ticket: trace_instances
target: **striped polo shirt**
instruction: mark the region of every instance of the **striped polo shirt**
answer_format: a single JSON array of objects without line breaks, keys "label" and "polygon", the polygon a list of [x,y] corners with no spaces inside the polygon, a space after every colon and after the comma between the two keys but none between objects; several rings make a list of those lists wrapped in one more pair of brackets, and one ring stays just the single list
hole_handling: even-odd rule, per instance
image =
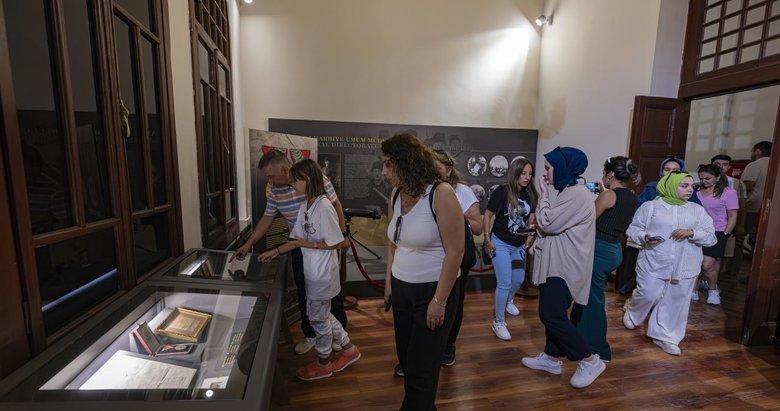
[{"label": "striped polo shirt", "polygon": [[[264,216],[275,217],[277,212],[287,219],[288,225],[291,231],[295,223],[299,209],[306,200],[306,196],[297,194],[292,186],[275,187],[269,184],[265,187],[267,201]],[[328,178],[324,177],[323,181],[328,199],[333,203],[338,200],[332,184]]]}]

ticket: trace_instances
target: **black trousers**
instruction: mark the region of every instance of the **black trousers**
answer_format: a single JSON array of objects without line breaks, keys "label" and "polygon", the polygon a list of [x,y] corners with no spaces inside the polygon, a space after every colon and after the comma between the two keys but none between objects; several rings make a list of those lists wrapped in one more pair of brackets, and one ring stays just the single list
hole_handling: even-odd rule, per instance
[{"label": "black trousers", "polygon": [[[306,313],[306,293],[303,261],[302,252],[299,247],[290,252],[293,272],[293,276],[297,289],[298,306],[301,314],[301,328],[305,337],[310,338],[315,338],[316,334],[312,326]],[[330,311],[342,325],[345,330],[347,329],[347,318],[343,301],[343,292],[331,299],[331,306]]]},{"label": "black trousers", "polygon": [[458,299],[458,304],[453,325],[449,334],[447,345],[454,345],[459,334],[463,318],[464,304],[469,272],[469,267],[461,267],[460,276],[457,282],[459,286]]},{"label": "black trousers", "polygon": [[404,381],[405,394],[401,410],[418,411],[434,410],[441,364],[449,334],[454,321],[458,303],[459,285],[457,281],[447,299],[447,305],[445,310],[444,325],[431,331],[426,324],[428,306],[434,295],[438,282],[418,283],[407,283],[392,276],[392,301],[396,349],[399,361],[405,374]]},{"label": "black trousers", "polygon": [[539,317],[545,327],[546,341],[544,352],[551,357],[565,357],[572,361],[578,361],[592,355],[583,336],[568,316],[568,310],[573,302],[573,298],[565,281],[558,277],[548,277],[545,283],[540,286],[539,309]]},{"label": "black trousers", "polygon": [[624,270],[622,276],[621,284],[614,284],[618,293],[629,296],[637,286],[636,279],[636,266],[638,258],[639,250],[633,247],[625,246],[623,249],[623,262]]}]

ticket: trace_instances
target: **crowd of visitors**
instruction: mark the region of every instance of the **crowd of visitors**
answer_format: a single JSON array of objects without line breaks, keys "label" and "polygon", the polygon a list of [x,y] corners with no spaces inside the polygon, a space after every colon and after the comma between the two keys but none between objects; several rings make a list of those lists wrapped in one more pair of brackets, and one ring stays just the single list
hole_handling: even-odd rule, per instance
[{"label": "crowd of visitors", "polygon": [[[532,282],[539,287],[538,316],[545,331],[545,344],[539,355],[520,359],[524,367],[562,375],[562,357],[578,363],[569,383],[578,389],[591,385],[613,359],[607,333],[605,290],[608,276],[623,263],[625,272],[615,291],[628,296],[624,306],[623,325],[632,331],[646,323],[646,335],[667,354],[680,355],[691,301],[698,301],[700,287],[707,292],[707,304],[720,305],[718,273],[735,234],[753,232],[766,177],[766,165],[772,144],[764,141],[754,146],[753,159],[738,182],[727,175],[732,158],[720,154],[698,168],[698,182],[686,172],[684,159],[670,156],[661,162],[660,180],[642,185],[638,166],[627,156],[610,157],[602,165],[602,177],[596,190],[590,190],[581,177],[589,165],[587,155],[575,147],[558,147],[544,155],[544,167],[536,187],[534,163],[520,156],[509,164],[506,182],[492,190],[484,214],[480,213],[479,201],[461,178],[452,154],[432,150],[411,134],[399,134],[382,142],[381,176],[393,187],[387,199],[387,262],[384,287],[385,308],[392,308],[397,362],[393,373],[405,379],[401,410],[434,410],[440,367],[455,365],[455,346],[462,321],[469,270],[476,263],[474,236],[483,236],[483,252],[491,257],[496,279],[492,330],[500,340],[511,340],[506,314],[522,315],[512,299],[526,278],[525,260],[533,254]],[[316,162],[307,159],[293,165],[283,153],[273,150],[265,154],[257,165],[269,180],[266,211],[250,238],[232,256],[241,260],[267,231],[277,213],[289,220],[290,241],[258,256],[263,262],[291,252],[304,339],[294,347],[298,355],[315,348],[319,359],[295,373],[302,380],[324,379],[359,360],[363,355],[349,338],[341,295],[337,250],[347,247],[342,207],[329,180]],[[747,219],[739,220],[739,211],[747,203]],[[741,256],[742,244],[738,242],[732,256]],[[342,352],[331,361],[332,351]],[[549,185],[558,193],[551,196]]]}]

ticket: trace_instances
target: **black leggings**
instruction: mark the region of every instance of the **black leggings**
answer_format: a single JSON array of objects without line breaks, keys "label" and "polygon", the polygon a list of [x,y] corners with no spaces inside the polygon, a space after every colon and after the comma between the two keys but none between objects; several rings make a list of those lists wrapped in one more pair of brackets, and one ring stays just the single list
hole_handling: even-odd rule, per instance
[{"label": "black leggings", "polygon": [[459,285],[456,281],[448,298],[444,318],[444,325],[431,331],[426,324],[428,306],[435,293],[438,282],[418,283],[410,283],[402,281],[393,276],[391,281],[392,287],[392,301],[396,349],[398,358],[405,375],[404,387],[405,394],[401,410],[425,411],[436,409],[435,404],[440,368],[450,330],[454,321],[458,303]]},{"label": "black leggings", "polygon": [[458,299],[458,306],[456,311],[453,325],[449,334],[447,345],[454,345],[459,334],[463,318],[464,304],[469,272],[469,267],[461,267],[460,276],[457,282],[459,286]]}]

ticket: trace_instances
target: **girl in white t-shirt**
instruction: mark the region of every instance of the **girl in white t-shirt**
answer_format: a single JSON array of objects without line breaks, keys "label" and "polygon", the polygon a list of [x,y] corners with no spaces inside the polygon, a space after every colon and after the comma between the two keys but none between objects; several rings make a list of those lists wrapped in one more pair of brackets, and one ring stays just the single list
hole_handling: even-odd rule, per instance
[{"label": "girl in white t-shirt", "polygon": [[[327,198],[323,182],[323,175],[319,165],[311,159],[305,159],[293,165],[289,170],[292,186],[299,195],[306,195],[307,201],[301,207],[290,235],[292,240],[260,255],[260,261],[268,261],[297,247],[302,249],[306,295],[306,313],[316,334],[315,348],[319,356],[318,360],[296,371],[296,376],[303,380],[315,380],[329,377],[334,372],[338,372],[360,359],[362,353],[351,343],[347,333],[338,321],[330,312],[331,299],[337,296],[340,292],[339,267],[336,250],[348,247],[350,243],[344,237],[340,229],[336,210]],[[333,362],[330,361],[333,341],[343,347],[342,355]]]}]

